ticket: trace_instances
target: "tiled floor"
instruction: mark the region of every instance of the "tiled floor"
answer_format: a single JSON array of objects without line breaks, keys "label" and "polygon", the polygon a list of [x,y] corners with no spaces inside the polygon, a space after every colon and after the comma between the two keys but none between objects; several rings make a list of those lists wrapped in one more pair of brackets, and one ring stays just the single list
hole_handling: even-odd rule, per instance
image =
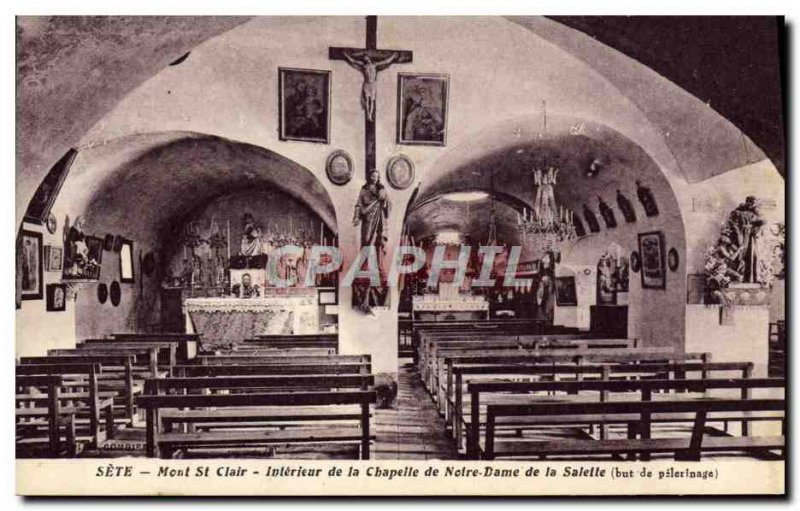
[{"label": "tiled floor", "polygon": [[374,421],[377,439],[373,448],[374,458],[379,459],[410,459],[414,460],[453,459],[458,458],[454,445],[445,434],[443,421],[438,414],[430,397],[424,389],[417,373],[410,360],[401,359],[398,374],[398,397],[393,409],[375,410]]}]

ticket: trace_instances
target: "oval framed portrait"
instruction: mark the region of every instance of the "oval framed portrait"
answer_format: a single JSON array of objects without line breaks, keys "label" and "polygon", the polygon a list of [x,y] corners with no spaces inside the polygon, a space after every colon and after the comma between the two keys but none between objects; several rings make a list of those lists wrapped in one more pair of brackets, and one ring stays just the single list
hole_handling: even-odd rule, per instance
[{"label": "oval framed portrait", "polygon": [[109,292],[111,304],[116,307],[120,304],[121,300],[121,289],[120,285],[118,281],[113,281],[110,286]]},{"label": "oval framed portrait", "polygon": [[98,302],[101,304],[105,304],[108,298],[109,291],[107,285],[104,283],[99,283],[97,288],[97,292]]},{"label": "oval framed portrait", "polygon": [[631,270],[638,273],[641,268],[641,259],[639,253],[636,251],[632,251],[630,258],[630,266]]},{"label": "oval framed portrait", "polygon": [[120,252],[122,248],[123,242],[126,240],[120,235],[116,235],[114,238],[112,246],[114,252]]},{"label": "oval framed portrait", "polygon": [[155,256],[153,252],[149,252],[145,254],[141,265],[143,274],[149,277],[153,274],[156,265]]},{"label": "oval framed portrait", "polygon": [[112,251],[114,246],[115,237],[111,234],[107,234],[104,238],[104,250],[108,251]]},{"label": "oval framed portrait", "polygon": [[57,220],[55,215],[51,213],[50,213],[47,218],[46,225],[47,229],[50,234],[55,234],[55,233],[57,229]]},{"label": "oval framed portrait", "polygon": [[407,156],[401,154],[391,158],[387,164],[386,171],[386,181],[394,188],[400,190],[406,189],[414,182],[415,176],[415,171],[413,163]]},{"label": "oval framed portrait", "polygon": [[668,252],[667,258],[667,262],[669,269],[673,272],[677,271],[679,264],[679,255],[676,249],[673,246]]},{"label": "oval framed portrait", "polygon": [[326,174],[331,182],[339,186],[345,185],[351,180],[353,173],[353,161],[349,154],[345,151],[341,150],[337,150],[329,155],[326,162]]}]

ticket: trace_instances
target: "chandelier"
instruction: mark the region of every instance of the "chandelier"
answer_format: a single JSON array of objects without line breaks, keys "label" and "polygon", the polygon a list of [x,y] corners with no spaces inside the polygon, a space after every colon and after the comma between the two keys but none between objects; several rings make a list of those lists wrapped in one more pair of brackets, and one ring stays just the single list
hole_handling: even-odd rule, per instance
[{"label": "chandelier", "polygon": [[[532,210],[524,207],[521,213],[517,212],[518,226],[523,237],[523,243],[527,243],[528,236],[533,238],[534,249],[538,254],[543,255],[548,252],[560,253],[560,244],[577,238],[572,211],[557,204],[555,198],[555,188],[559,171],[559,167],[552,165],[547,165],[546,152],[543,168],[537,167],[533,170],[536,191]],[[546,102],[543,101],[543,130],[545,137],[547,130]]]},{"label": "chandelier", "polygon": [[577,238],[572,211],[557,204],[555,198],[555,189],[559,168],[550,166],[545,169],[538,168],[534,169],[534,182],[536,186],[536,192],[532,210],[526,207],[521,212],[517,212],[518,225],[525,244],[530,236],[536,251],[542,254],[549,252],[560,252],[559,246],[563,243]]}]

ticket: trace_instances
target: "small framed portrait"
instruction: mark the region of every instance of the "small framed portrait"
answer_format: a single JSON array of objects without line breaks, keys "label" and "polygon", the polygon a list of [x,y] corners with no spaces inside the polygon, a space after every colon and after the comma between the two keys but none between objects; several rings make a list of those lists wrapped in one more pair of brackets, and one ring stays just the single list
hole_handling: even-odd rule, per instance
[{"label": "small framed portrait", "polygon": [[94,279],[99,279],[100,275],[100,270],[102,263],[104,241],[101,238],[90,236],[85,237],[86,248],[87,246],[89,260],[97,263],[88,268],[83,278]]},{"label": "small framed portrait", "polygon": [[104,250],[108,251],[112,251],[114,248],[115,237],[111,234],[106,234],[105,238],[104,239]]},{"label": "small framed portrait", "polygon": [[281,140],[292,140],[325,143],[329,143],[330,133],[330,103],[331,75],[330,71],[287,68],[279,68],[279,136]]},{"label": "small framed portrait", "polygon": [[123,240],[119,254],[120,262],[120,283],[134,283],[135,280],[134,275],[134,264],[133,257],[134,251],[133,242],[129,240]]},{"label": "small framed portrait", "polygon": [[413,163],[410,158],[402,154],[392,157],[388,162],[386,168],[386,177],[387,181],[394,189],[403,190],[407,188],[414,182],[415,176],[415,171]]},{"label": "small framed portrait", "polygon": [[352,159],[348,153],[342,150],[338,150],[331,153],[328,157],[326,163],[326,172],[327,176],[332,183],[341,186],[347,184],[352,178],[354,168]]},{"label": "small framed portrait", "polygon": [[574,276],[567,276],[563,277],[556,277],[555,281],[556,301],[557,305],[562,306],[577,306],[577,298],[575,278]]},{"label": "small framed portrait", "polygon": [[246,299],[253,298],[258,298],[262,296],[267,283],[266,273],[266,269],[231,269],[230,273],[231,293],[234,297]]},{"label": "small framed portrait", "polygon": [[639,251],[641,259],[641,280],[642,288],[649,289],[666,289],[665,257],[664,238],[663,233],[659,231],[638,234]]},{"label": "small framed portrait", "polygon": [[55,234],[58,224],[56,216],[54,214],[50,213],[47,218],[46,225],[47,229],[50,234]]},{"label": "small framed portrait", "polygon": [[19,238],[17,250],[17,277],[19,281],[20,297],[23,300],[39,300],[43,298],[43,253],[42,234],[34,231],[22,230]]},{"label": "small framed portrait", "polygon": [[449,76],[444,74],[430,74],[398,73],[398,91],[397,138],[398,144],[445,146],[446,142],[449,90]]},{"label": "small framed portrait", "polygon": [[46,245],[44,248],[44,258],[46,271],[51,272],[60,272],[63,268],[63,248],[50,245]]},{"label": "small framed portrait", "polygon": [[66,284],[48,284],[46,288],[46,311],[65,311],[66,307]]},{"label": "small framed portrait", "polygon": [[634,272],[639,272],[641,268],[641,261],[639,253],[635,251],[633,251],[630,256],[630,269]]}]

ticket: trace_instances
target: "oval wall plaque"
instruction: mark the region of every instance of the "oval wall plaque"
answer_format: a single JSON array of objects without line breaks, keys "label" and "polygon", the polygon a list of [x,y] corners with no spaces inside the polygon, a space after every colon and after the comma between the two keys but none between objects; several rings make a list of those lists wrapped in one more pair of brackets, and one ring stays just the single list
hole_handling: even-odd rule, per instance
[{"label": "oval wall plaque", "polygon": [[98,300],[100,304],[105,304],[108,298],[108,286],[104,283],[99,283],[97,289],[97,294]]},{"label": "oval wall plaque", "polygon": [[348,153],[342,150],[337,150],[330,154],[326,162],[326,173],[330,181],[335,184],[341,186],[346,184],[351,180],[353,173],[353,164],[352,159]]},{"label": "oval wall plaque", "polygon": [[112,305],[116,307],[120,304],[121,300],[121,290],[120,285],[118,281],[112,281],[110,288],[110,300]]},{"label": "oval wall plaque", "polygon": [[386,168],[386,178],[389,184],[394,188],[400,190],[406,189],[414,182],[415,176],[415,171],[413,163],[407,156],[401,154],[390,159]]}]

